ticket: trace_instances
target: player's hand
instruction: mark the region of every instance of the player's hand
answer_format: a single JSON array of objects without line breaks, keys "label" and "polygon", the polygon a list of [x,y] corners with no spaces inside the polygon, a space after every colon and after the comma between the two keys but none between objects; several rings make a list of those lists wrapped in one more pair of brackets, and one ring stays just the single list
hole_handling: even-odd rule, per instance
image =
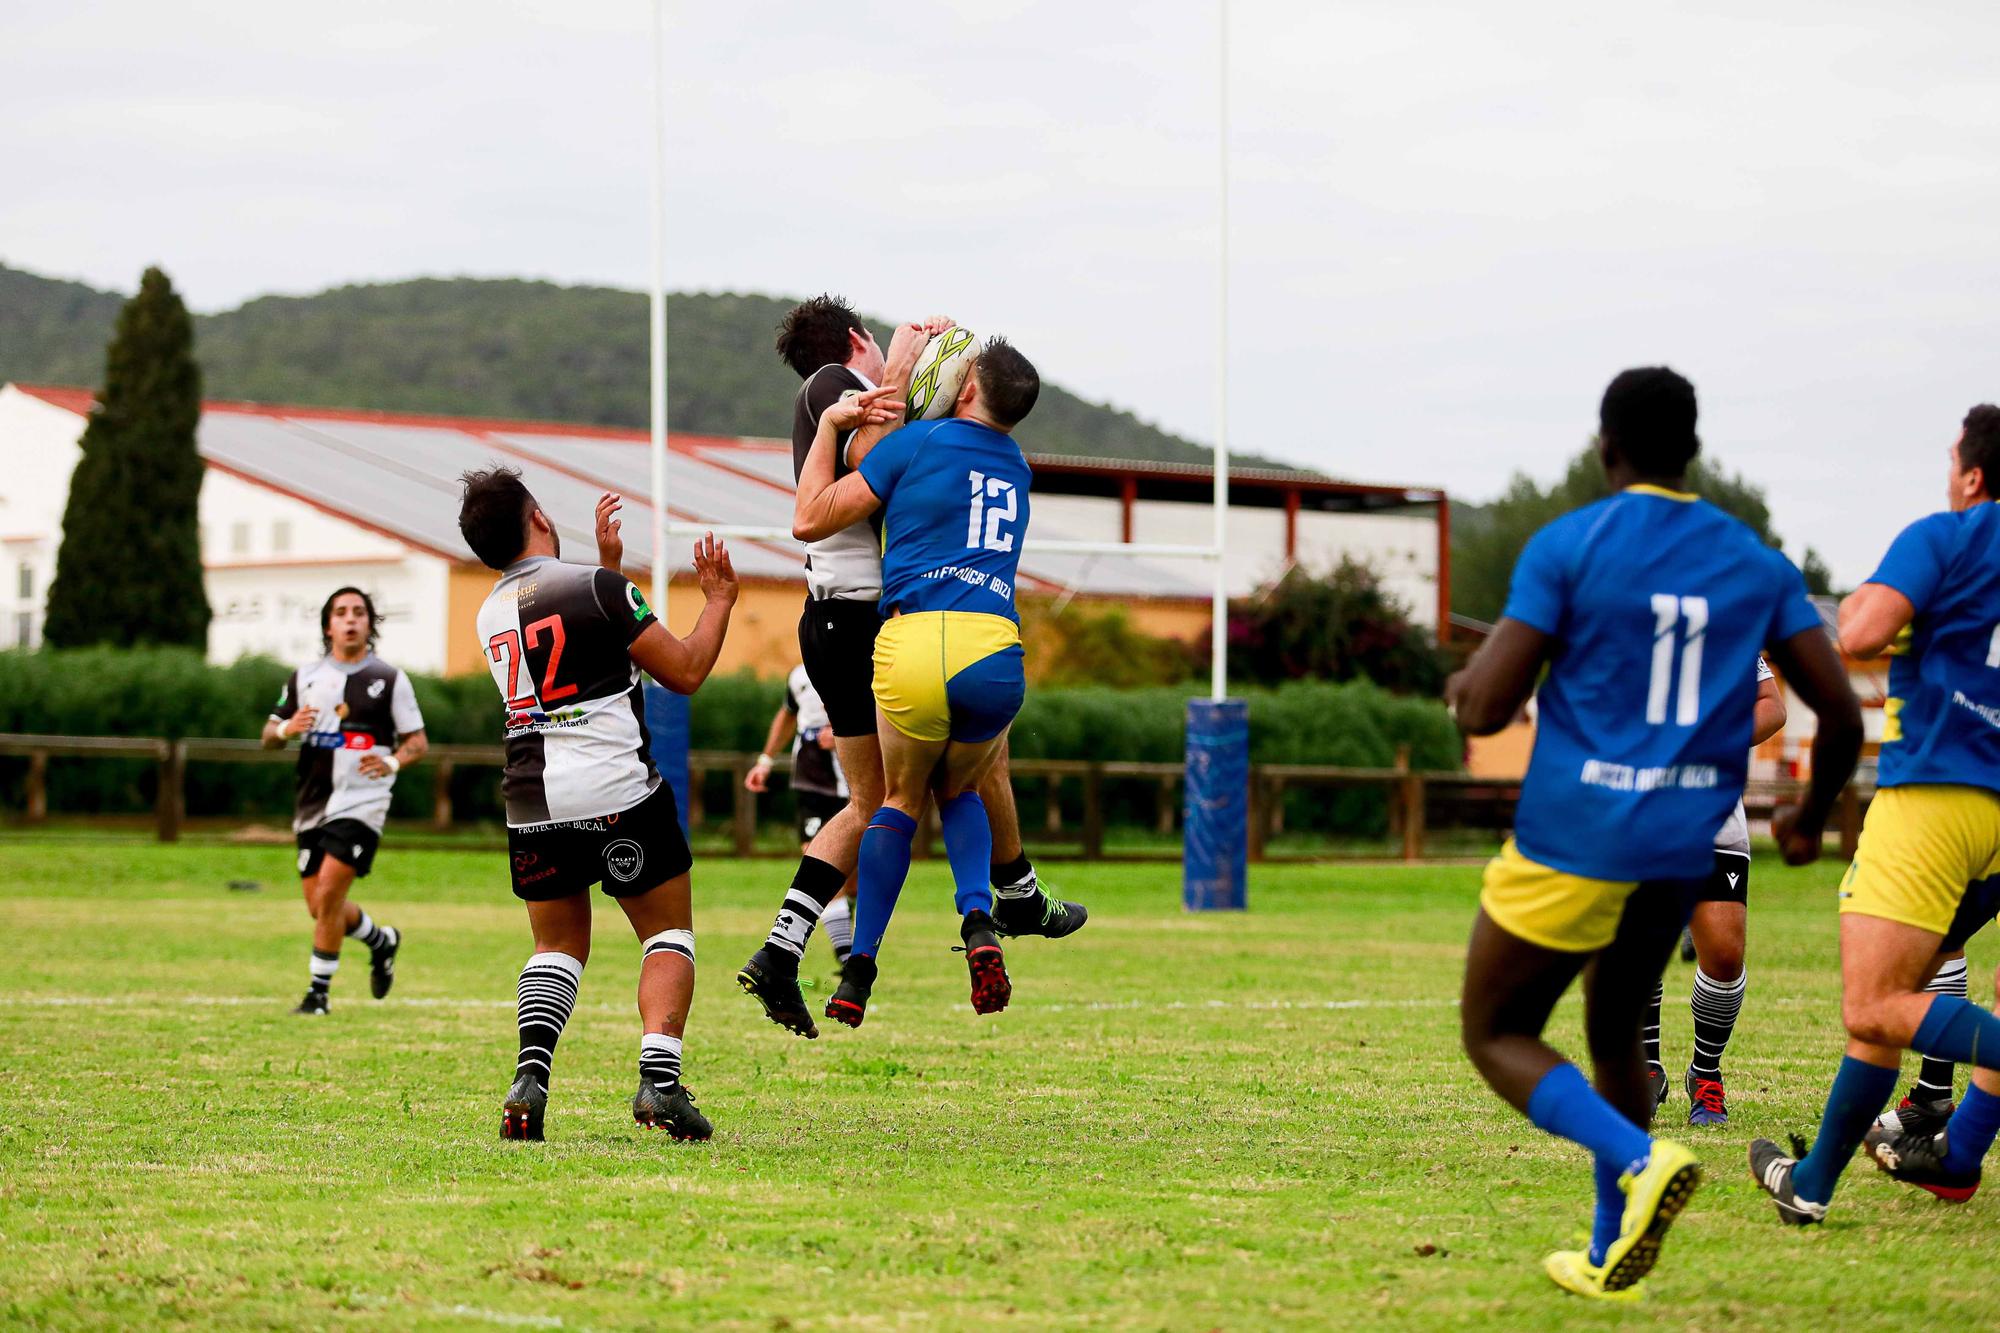
[{"label": "player's hand", "polygon": [[1808,827],[1801,822],[1802,806],[1786,805],[1774,811],[1771,823],[1772,834],[1777,842],[1783,859],[1788,865],[1803,866],[1817,861],[1823,852],[1824,827]]},{"label": "player's hand", "polygon": [[826,408],[822,418],[822,423],[830,423],[836,430],[845,431],[868,425],[883,424],[896,420],[905,409],[905,403],[894,398],[895,388],[886,386],[849,397],[845,397]]},{"label": "player's hand", "polygon": [[699,585],[710,603],[734,604],[739,594],[739,586],[726,545],[710,532],[695,543],[693,561]]},{"label": "player's hand", "polygon": [[885,355],[885,365],[905,370],[914,367],[916,361],[931,337],[925,323],[910,323],[897,326]]},{"label": "player's hand", "polygon": [[754,764],[746,775],[744,783],[745,788],[752,793],[763,794],[768,790],[768,778],[772,765],[767,761],[761,760]]},{"label": "player's hand", "polygon": [[286,737],[295,737],[311,730],[317,715],[317,710],[306,706],[296,712],[280,726],[279,735]]},{"label": "player's hand", "polygon": [[363,755],[358,761],[357,768],[360,773],[371,778],[383,778],[391,776],[396,772],[379,756],[371,753]]},{"label": "player's hand", "polygon": [[833,751],[836,747],[836,739],[829,726],[819,730],[816,735],[815,742],[822,750]]},{"label": "player's hand", "polygon": [[921,323],[921,327],[924,331],[927,340],[956,327],[956,321],[950,317],[938,315],[930,317]]},{"label": "player's hand", "polygon": [[600,566],[621,574],[624,549],[621,532],[622,522],[617,516],[622,505],[622,497],[619,493],[607,492],[600,496],[595,509],[595,534]]}]

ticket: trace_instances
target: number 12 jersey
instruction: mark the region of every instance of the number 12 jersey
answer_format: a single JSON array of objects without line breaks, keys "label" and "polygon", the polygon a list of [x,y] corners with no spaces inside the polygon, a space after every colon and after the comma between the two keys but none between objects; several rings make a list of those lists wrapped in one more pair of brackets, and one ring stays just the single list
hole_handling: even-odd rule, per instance
[{"label": "number 12 jersey", "polygon": [[1014,591],[1022,540],[1029,520],[1030,467],[1011,436],[969,419],[949,418],[906,426],[886,436],[865,456],[858,470],[883,506],[883,555],[881,612],[963,611],[998,615],[1018,622]]},{"label": "number 12 jersey", "polygon": [[1615,881],[1705,877],[1712,869],[1715,837],[1743,793],[1756,693],[1750,686],[1760,649],[1823,624],[1795,567],[1740,522],[1692,495],[1650,486],[1636,486],[1547,524],[1529,541],[1517,563],[1504,615],[1543,632],[1555,640],[1546,679],[1539,690],[1535,744],[1516,817],[1516,843],[1525,857],[1570,874]]},{"label": "number 12 jersey", "polygon": [[661,782],[650,756],[639,670],[629,657],[629,645],[657,619],[634,584],[610,570],[537,556],[508,566],[479,611],[476,632],[504,705],[506,757],[502,783],[508,827],[520,828],[620,814],[642,802]]}]

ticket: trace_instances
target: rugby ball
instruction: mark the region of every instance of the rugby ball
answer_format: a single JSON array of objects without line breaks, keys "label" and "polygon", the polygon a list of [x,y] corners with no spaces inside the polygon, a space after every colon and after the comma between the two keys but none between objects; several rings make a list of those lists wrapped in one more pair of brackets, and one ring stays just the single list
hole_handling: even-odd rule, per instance
[{"label": "rugby ball", "polygon": [[906,418],[911,421],[935,419],[950,415],[977,353],[977,340],[973,332],[962,327],[954,327],[933,337],[919,356],[911,380],[907,401]]}]

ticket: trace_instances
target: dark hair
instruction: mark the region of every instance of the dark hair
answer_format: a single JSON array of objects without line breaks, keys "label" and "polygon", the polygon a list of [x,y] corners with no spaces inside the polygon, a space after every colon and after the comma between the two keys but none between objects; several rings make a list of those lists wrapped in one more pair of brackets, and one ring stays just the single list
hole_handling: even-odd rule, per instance
[{"label": "dark hair", "polygon": [[1654,478],[1680,478],[1701,448],[1696,432],[1697,407],[1694,387],[1687,379],[1665,366],[1629,369],[1616,376],[1607,388],[1600,404],[1600,434],[1615,454],[1643,476]]},{"label": "dark hair", "polygon": [[2000,498],[2000,406],[1981,404],[1972,408],[1963,420],[1963,435],[1958,444],[1958,462],[1961,472],[1979,468],[1983,470],[1985,494],[1993,498]]},{"label": "dark hair", "polygon": [[1034,366],[1002,336],[995,335],[986,342],[974,365],[983,403],[997,425],[1010,430],[1031,412],[1037,401],[1040,388],[1039,376]]},{"label": "dark hair", "polygon": [[515,561],[525,549],[528,517],[536,502],[521,480],[521,473],[512,467],[498,466],[491,469],[468,471],[460,476],[463,489],[459,523],[460,532],[475,555],[486,565],[500,571]]},{"label": "dark hair", "polygon": [[331,652],[330,622],[335,602],[344,595],[355,595],[360,597],[368,616],[369,624],[367,646],[371,649],[375,646],[381,618],[369,594],[363,589],[351,585],[338,588],[328,596],[322,607],[320,618],[323,651]]},{"label": "dark hair", "polygon": [[775,347],[782,359],[803,379],[828,364],[844,364],[849,357],[849,331],[867,334],[867,328],[845,298],[823,294],[800,303],[788,311],[778,328]]}]

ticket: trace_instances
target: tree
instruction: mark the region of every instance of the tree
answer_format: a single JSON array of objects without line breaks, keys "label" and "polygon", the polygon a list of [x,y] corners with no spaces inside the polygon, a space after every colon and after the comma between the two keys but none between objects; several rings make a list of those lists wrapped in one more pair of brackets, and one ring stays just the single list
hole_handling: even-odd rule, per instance
[{"label": "tree", "polygon": [[[1429,632],[1413,624],[1404,608],[1382,588],[1375,572],[1364,564],[1347,557],[1331,571],[1318,575],[1296,565],[1256,596],[1231,604],[1227,627],[1229,676],[1233,682],[1270,684],[1299,679],[1342,681],[1365,679],[1396,693],[1434,695],[1441,689],[1451,661]],[[1203,642],[1200,660],[1207,659],[1207,644]]]},{"label": "tree", "polygon": [[55,579],[50,587],[44,638],[50,646],[162,644],[204,648],[211,614],[204,590],[198,524],[198,499],[205,468],[195,446],[202,387],[188,312],[164,272],[149,267],[136,294],[121,310],[106,356],[105,381],[81,440],[81,458],[71,479]]},{"label": "tree", "polygon": [[[1488,622],[1498,619],[1504,607],[1513,566],[1527,540],[1541,527],[1565,513],[1605,497],[1610,492],[1594,447],[1587,447],[1570,462],[1563,477],[1546,491],[1524,473],[1516,473],[1500,498],[1486,506],[1453,506],[1452,611]],[[1696,458],[1685,478],[1690,489],[1749,526],[1767,544],[1782,551],[1783,541],[1773,530],[1764,490],[1737,474],[1730,474],[1708,459]],[[1816,551],[1807,548],[1802,569],[1811,593],[1830,593],[1830,573]]]}]

